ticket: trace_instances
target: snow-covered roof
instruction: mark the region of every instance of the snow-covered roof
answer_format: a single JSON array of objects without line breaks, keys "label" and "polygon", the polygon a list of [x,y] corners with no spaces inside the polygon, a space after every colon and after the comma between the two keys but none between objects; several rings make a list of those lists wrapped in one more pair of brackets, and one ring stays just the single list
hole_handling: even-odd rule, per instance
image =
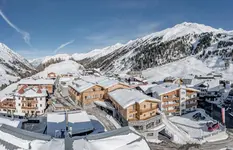
[{"label": "snow-covered roof", "polygon": [[89,82],[95,84],[101,81],[108,79],[107,77],[103,76],[95,77],[97,76],[82,76],[81,79],[87,82]]},{"label": "snow-covered roof", "polygon": [[143,92],[147,93],[147,90],[152,87],[156,86],[158,84],[149,84],[147,85],[140,85],[139,87]]},{"label": "snow-covered roof", "polygon": [[77,81],[73,81],[70,85],[73,89],[80,93],[94,86],[95,84],[81,80],[75,80]]},{"label": "snow-covered roof", "polygon": [[27,120],[13,119],[12,121],[12,118],[0,117],[0,124],[5,124],[13,127],[20,128],[21,128],[22,122]]},{"label": "snow-covered roof", "polygon": [[55,81],[51,79],[36,79],[38,80],[30,79],[23,79],[18,82],[19,86],[20,84],[35,85],[50,84],[52,84],[53,85]]},{"label": "snow-covered roof", "polygon": [[17,89],[18,84],[16,83],[14,83],[8,86],[2,90],[0,92],[0,100],[7,96],[8,95],[13,94],[13,91]]},{"label": "snow-covered roof", "polygon": [[68,126],[71,127],[72,127],[72,134],[76,134],[85,132],[93,130],[94,128],[88,115],[86,112],[87,111],[74,111],[72,112],[68,112]]},{"label": "snow-covered roof", "polygon": [[156,102],[160,102],[160,100],[156,99],[146,95],[141,92],[137,90],[131,89],[120,89],[113,91],[108,94],[120,105],[124,108],[126,108],[131,105],[136,103],[140,103],[146,100],[154,101]]},{"label": "snow-covered roof", "polygon": [[152,93],[158,93],[156,94],[161,95],[172,91],[176,90],[180,88],[178,84],[168,83],[162,83],[164,84],[157,85],[150,88],[149,88],[147,92]]},{"label": "snow-covered roof", "polygon": [[99,85],[105,88],[109,88],[110,87],[118,84],[122,84],[127,85],[116,80],[106,79],[107,80],[103,80],[99,82],[98,81],[98,85]]},{"label": "snow-covered roof", "polygon": [[[24,92],[22,93],[18,92],[22,89],[20,89],[17,91],[16,91],[14,95],[16,96],[31,97],[46,97],[47,95],[47,90],[43,88],[41,89],[40,89],[37,87],[28,87],[23,90]],[[37,91],[39,90],[40,92]]]},{"label": "snow-covered roof", "polygon": [[119,129],[111,131],[110,131],[103,133],[93,135],[89,135],[84,138],[76,140],[73,140],[73,149],[76,150],[150,150],[150,149],[147,143],[141,135],[139,134],[133,129],[129,127],[124,127]]}]

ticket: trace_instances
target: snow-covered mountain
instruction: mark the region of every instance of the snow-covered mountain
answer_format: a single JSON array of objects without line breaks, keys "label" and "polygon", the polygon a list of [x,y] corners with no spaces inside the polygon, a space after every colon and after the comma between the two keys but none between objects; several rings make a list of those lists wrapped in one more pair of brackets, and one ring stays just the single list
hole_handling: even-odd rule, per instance
[{"label": "snow-covered mountain", "polygon": [[[65,58],[74,60],[81,64],[86,68],[97,68],[106,73],[125,73],[131,71],[141,71],[163,65],[184,59],[188,57],[194,60],[198,60],[199,64],[203,63],[204,67],[213,70],[227,71],[231,68],[233,51],[233,31],[226,31],[222,29],[217,29],[201,24],[184,22],[173,27],[133,40],[132,40],[125,44],[118,44],[101,49],[96,49],[86,53],[76,53],[72,55],[67,55]],[[45,61],[55,63],[53,58],[60,58],[56,56],[48,57]],[[194,63],[183,61],[178,65],[182,65],[182,62],[192,65],[197,65]],[[67,60],[65,59],[59,59],[61,60]]]},{"label": "snow-covered mountain", "polygon": [[72,57],[73,59],[79,61],[77,60],[81,60],[89,58],[93,58],[93,60],[95,60],[99,58],[109,54],[113,52],[123,46],[123,44],[119,43],[117,43],[117,44],[103,48],[104,49],[95,49],[87,53],[76,53],[72,55]]},{"label": "snow-covered mountain", "polygon": [[38,58],[30,60],[29,61],[34,67],[38,67],[39,65],[43,65],[47,66],[51,64],[52,64],[66,60],[72,59],[70,58],[72,57],[68,54],[57,54],[53,56],[48,56],[40,58]]},{"label": "snow-covered mountain", "polygon": [[192,56],[201,61],[209,68],[214,69],[220,68],[223,69],[228,67],[232,63],[233,43],[233,36],[232,32],[221,29],[217,29],[201,24],[184,22],[173,27],[164,30],[159,32],[153,33],[144,37],[133,40],[123,45],[116,50],[108,54],[103,56],[96,59],[92,58],[90,59],[86,58],[79,61],[82,64],[87,68],[89,67],[100,68],[103,72],[120,73],[124,73],[137,70],[138,71],[146,70],[147,68],[151,68],[173,62],[189,56]]},{"label": "snow-covered mountain", "polygon": [[34,71],[35,71],[34,67],[25,59],[21,56],[13,51],[4,44],[2,43],[0,43],[0,88],[4,88],[4,87],[12,82],[16,81],[21,77],[25,77],[29,75]]},{"label": "snow-covered mountain", "polygon": [[[74,53],[73,55],[65,54],[57,54],[53,56],[48,56],[41,58],[37,58],[29,61],[34,67],[38,67],[38,66],[48,64],[46,63],[52,64],[66,60],[72,59],[73,60],[78,61],[91,58],[94,60],[109,54],[123,46],[123,44],[117,43],[117,44],[103,48],[104,49],[95,49],[87,53]],[[49,65],[45,65],[47,66]]]}]

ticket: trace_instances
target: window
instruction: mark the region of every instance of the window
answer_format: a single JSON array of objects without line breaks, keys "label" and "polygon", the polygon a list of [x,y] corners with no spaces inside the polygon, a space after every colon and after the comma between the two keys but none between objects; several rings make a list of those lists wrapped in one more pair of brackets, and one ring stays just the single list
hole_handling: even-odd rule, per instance
[{"label": "window", "polygon": [[146,108],[146,105],[144,105],[144,108]]},{"label": "window", "polygon": [[153,103],[150,104],[151,108],[153,108]]},{"label": "window", "polygon": [[146,125],[146,129],[148,129],[154,127],[154,122],[151,122]]},{"label": "window", "polygon": [[137,130],[143,130],[143,126],[135,126],[133,127]]},{"label": "window", "polygon": [[20,103],[17,105],[20,106]]},{"label": "window", "polygon": [[155,134],[151,133],[147,133],[147,136],[153,136]]},{"label": "window", "polygon": [[42,107],[42,104],[40,104],[40,107]]}]

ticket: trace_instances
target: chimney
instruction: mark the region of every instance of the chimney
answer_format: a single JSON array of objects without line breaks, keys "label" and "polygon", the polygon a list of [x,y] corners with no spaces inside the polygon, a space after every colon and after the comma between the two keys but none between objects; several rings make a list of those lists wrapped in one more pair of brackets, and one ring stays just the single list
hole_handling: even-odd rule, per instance
[{"label": "chimney", "polygon": [[37,92],[38,93],[42,93],[41,88],[39,85]]},{"label": "chimney", "polygon": [[19,94],[23,94],[24,92],[24,87],[22,87],[18,92]]}]

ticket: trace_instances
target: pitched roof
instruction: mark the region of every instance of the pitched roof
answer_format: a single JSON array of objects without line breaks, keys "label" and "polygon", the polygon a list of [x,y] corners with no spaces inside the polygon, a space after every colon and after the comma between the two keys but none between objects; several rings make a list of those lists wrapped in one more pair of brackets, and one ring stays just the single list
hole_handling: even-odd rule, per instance
[{"label": "pitched roof", "polygon": [[43,97],[47,96],[47,92],[46,89],[41,89],[37,87],[29,87],[25,89],[22,88],[17,91],[16,91],[14,95],[17,96],[32,97]]},{"label": "pitched roof", "polygon": [[116,80],[107,79],[105,80],[99,81],[98,84],[99,85],[105,88],[108,88],[115,85],[119,84],[123,84],[127,86],[127,85]]},{"label": "pitched roof", "polygon": [[113,91],[109,93],[109,96],[113,98],[116,102],[124,108],[126,108],[131,105],[135,103],[140,103],[146,100],[154,101],[156,102],[160,102],[160,100],[156,99],[146,95],[141,92],[137,90],[131,89],[119,89],[114,91]]},{"label": "pitched roof", "polygon": [[104,150],[128,150],[132,149],[137,150],[150,150],[150,149],[145,139],[131,127],[123,127],[118,129],[98,134],[87,135],[87,136],[80,138],[81,137],[69,139],[67,137],[67,142],[65,143],[72,143],[70,144],[65,144],[68,146],[65,148],[69,149],[71,145],[72,146],[74,150],[95,150],[99,149]]},{"label": "pitched roof", "polygon": [[48,84],[53,85],[55,81],[51,79],[36,79],[38,80],[32,79],[23,79],[18,82],[19,86],[20,84],[35,85],[39,85]]},{"label": "pitched roof", "polygon": [[161,95],[172,91],[176,90],[180,88],[178,84],[168,83],[162,83],[164,84],[157,85],[152,87],[147,90],[149,93],[158,93],[156,94]]}]

